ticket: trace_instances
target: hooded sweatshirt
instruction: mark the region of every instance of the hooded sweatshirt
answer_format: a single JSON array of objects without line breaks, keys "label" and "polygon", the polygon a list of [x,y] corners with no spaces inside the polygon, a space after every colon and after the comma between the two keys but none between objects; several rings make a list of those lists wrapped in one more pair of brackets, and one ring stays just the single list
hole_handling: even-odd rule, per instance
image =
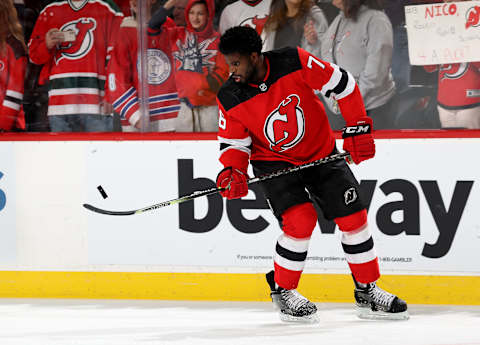
[{"label": "hooded sweatshirt", "polygon": [[[200,0],[190,0],[185,9],[186,27],[182,27],[178,26],[168,29],[172,47],[172,52],[175,62],[176,76],[175,74],[177,88],[179,97],[187,100],[190,105],[195,106],[207,106],[216,105],[216,95],[220,87],[228,77],[228,67],[223,56],[218,49],[220,34],[213,29],[213,20],[215,12],[213,0],[206,0],[208,15],[208,19],[205,28],[201,31],[196,31],[189,20],[188,15],[190,8]],[[149,23],[150,29],[158,29],[166,21],[168,11],[161,7],[152,17]]]},{"label": "hooded sweatshirt", "polygon": [[393,48],[393,32],[391,24],[387,16],[381,11],[375,10],[362,5],[358,12],[358,16],[355,21],[345,17],[344,13],[340,12],[330,25],[324,37],[321,47],[321,58],[328,62],[333,62],[350,72],[358,83],[367,110],[379,107],[387,103],[395,95],[395,86],[391,72],[391,64]]}]

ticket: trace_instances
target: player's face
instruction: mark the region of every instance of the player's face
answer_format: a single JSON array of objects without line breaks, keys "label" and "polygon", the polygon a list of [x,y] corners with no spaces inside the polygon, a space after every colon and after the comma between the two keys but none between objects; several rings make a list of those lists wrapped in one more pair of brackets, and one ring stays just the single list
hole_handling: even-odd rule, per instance
[{"label": "player's face", "polygon": [[250,81],[252,77],[254,70],[253,58],[252,57],[253,54],[257,55],[256,53],[252,53],[252,55],[243,55],[238,53],[234,53],[225,55],[225,59],[229,67],[229,71],[234,81],[238,83],[246,83]]},{"label": "player's face", "polygon": [[198,3],[193,5],[190,9],[188,13],[188,17],[191,24],[194,30],[198,31],[202,31],[205,27],[207,23],[208,18],[208,14],[207,7],[202,3]]}]

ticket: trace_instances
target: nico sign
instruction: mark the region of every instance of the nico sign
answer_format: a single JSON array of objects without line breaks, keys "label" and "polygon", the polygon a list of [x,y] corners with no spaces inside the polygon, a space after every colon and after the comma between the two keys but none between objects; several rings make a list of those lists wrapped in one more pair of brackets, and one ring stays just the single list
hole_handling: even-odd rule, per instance
[{"label": "nico sign", "polygon": [[480,1],[466,1],[462,2],[443,3],[424,5],[406,6],[405,11],[410,63],[414,65],[423,65],[457,63],[463,62],[480,61]]}]

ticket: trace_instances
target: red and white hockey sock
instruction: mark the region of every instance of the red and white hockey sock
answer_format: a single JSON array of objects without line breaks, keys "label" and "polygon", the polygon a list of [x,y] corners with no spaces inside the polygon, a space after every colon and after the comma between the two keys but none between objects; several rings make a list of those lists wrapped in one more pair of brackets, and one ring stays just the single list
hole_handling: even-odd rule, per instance
[{"label": "red and white hockey sock", "polygon": [[343,233],[341,240],[346,259],[353,275],[358,282],[363,283],[368,283],[376,281],[380,276],[378,261],[375,251],[373,239],[366,220],[366,211],[364,210],[346,217],[335,219]]},{"label": "red and white hockey sock", "polygon": [[298,285],[298,283],[304,268],[307,255],[310,238],[300,239],[296,239],[283,234],[282,234],[277,241],[274,259],[275,282],[284,289],[295,289]]},{"label": "red and white hockey sock", "polygon": [[306,260],[311,235],[316,224],[317,218],[315,210],[311,203],[305,203],[289,208],[282,216],[282,229],[284,232],[279,238],[276,245],[274,260],[275,276],[275,282],[281,287],[288,290],[297,288]]},{"label": "red and white hockey sock", "polygon": [[368,283],[376,281],[380,277],[378,259],[375,252],[373,240],[367,224],[356,232],[344,232],[342,236],[342,246],[348,263],[353,275],[358,282],[363,283]]}]

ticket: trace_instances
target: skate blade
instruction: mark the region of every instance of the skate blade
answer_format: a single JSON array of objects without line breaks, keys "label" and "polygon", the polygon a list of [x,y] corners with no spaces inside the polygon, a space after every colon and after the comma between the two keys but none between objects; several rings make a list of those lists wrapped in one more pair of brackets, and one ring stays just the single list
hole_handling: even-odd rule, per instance
[{"label": "skate blade", "polygon": [[389,313],[381,311],[373,311],[369,308],[361,307],[356,307],[357,309],[357,315],[360,319],[377,320],[407,320],[409,319],[409,315],[408,311],[406,311],[398,313]]},{"label": "skate blade", "polygon": [[298,317],[286,314],[280,313],[279,311],[279,316],[281,321],[291,323],[306,323],[311,324],[318,323],[319,319],[317,313],[308,316]]}]

